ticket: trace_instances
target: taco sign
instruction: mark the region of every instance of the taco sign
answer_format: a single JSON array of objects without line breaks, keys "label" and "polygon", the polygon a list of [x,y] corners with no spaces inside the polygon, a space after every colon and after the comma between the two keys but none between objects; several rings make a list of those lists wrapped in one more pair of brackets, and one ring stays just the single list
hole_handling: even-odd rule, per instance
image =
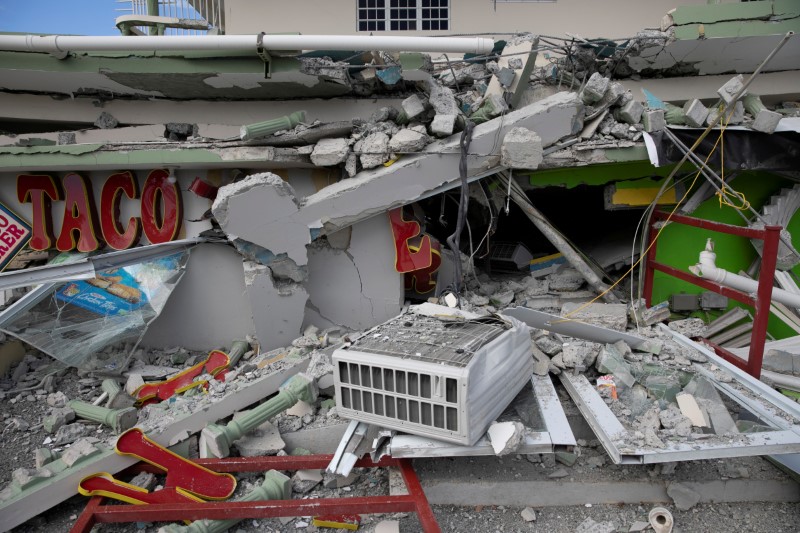
[{"label": "taco sign", "polygon": [[[168,242],[174,240],[179,236],[183,219],[181,191],[175,179],[166,170],[156,169],[149,173],[141,189],[135,176],[129,171],[111,174],[103,183],[99,202],[95,201],[91,181],[85,176],[75,172],[68,173],[60,181],[48,174],[22,174],[17,177],[17,199],[21,204],[30,203],[32,211],[32,234],[29,247],[34,250],[47,250],[53,248],[63,252],[67,251],[92,252],[106,245],[115,250],[128,249],[138,244],[142,234],[153,244]],[[133,216],[124,221],[120,220],[120,206],[123,196],[139,204],[139,216]],[[61,227],[58,237],[54,233],[52,221],[54,200],[64,202]]]},{"label": "taco sign", "polygon": [[13,259],[25,246],[31,238],[32,232],[32,228],[19,217],[4,205],[0,202],[0,271],[4,270]]}]

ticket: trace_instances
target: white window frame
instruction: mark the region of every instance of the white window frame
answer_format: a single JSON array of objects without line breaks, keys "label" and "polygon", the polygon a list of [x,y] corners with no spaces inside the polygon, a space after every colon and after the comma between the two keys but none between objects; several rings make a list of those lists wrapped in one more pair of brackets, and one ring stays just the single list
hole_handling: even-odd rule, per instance
[{"label": "white window frame", "polygon": [[[409,7],[391,6],[392,0],[372,0],[375,5],[383,1],[384,7],[369,6],[370,0],[356,0],[356,31],[363,32],[383,31],[392,32],[415,31],[447,31],[451,29],[450,22],[450,17],[452,6],[452,0],[426,0],[430,3],[441,4],[436,6],[422,6],[424,0],[405,0],[415,3],[415,7]],[[391,11],[405,9],[416,11],[415,17],[391,19]],[[423,17],[423,10],[431,9],[447,9],[447,17]],[[392,22],[414,22],[415,28],[392,29]],[[435,29],[422,29],[426,23],[439,22],[439,27]],[[377,18],[362,18],[361,12],[374,11]],[[367,27],[361,30],[361,23],[366,23]],[[383,29],[379,29],[380,23],[383,23]],[[370,28],[369,23],[374,23],[374,27]],[[362,1],[367,6],[361,7]],[[404,0],[397,0],[402,3]]]}]

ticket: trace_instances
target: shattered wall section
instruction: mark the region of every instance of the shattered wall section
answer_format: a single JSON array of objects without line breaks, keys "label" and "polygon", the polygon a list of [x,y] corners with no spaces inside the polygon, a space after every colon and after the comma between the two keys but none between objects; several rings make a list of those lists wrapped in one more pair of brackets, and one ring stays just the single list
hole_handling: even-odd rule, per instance
[{"label": "shattered wall section", "polygon": [[308,293],[302,285],[285,278],[276,277],[270,268],[256,262],[246,260],[243,264],[244,279],[247,297],[251,308],[257,337],[262,348],[270,349],[288,345],[300,335]]},{"label": "shattered wall section", "polygon": [[379,215],[353,226],[349,247],[343,250],[334,248],[323,239],[309,247],[309,278],[307,283],[310,307],[307,322],[322,326],[314,320],[314,314],[333,324],[354,329],[366,329],[399,314],[403,303],[403,276],[394,269],[394,252],[392,235],[386,215]]}]

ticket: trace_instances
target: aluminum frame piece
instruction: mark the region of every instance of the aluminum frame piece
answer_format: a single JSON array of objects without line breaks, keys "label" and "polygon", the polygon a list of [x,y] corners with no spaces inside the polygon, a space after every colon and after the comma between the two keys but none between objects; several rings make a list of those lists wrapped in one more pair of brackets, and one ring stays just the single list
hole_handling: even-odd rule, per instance
[{"label": "aluminum frame piece", "polygon": [[535,328],[547,330],[556,333],[600,343],[612,343],[622,340],[632,348],[639,350],[657,353],[660,348],[652,340],[639,337],[626,333],[586,323],[576,320],[569,319],[525,307],[519,306],[503,310],[500,314],[515,318]]},{"label": "aluminum frame piece", "polygon": [[800,406],[763,383],[718,356],[712,351],[663,325],[658,325],[665,331],[671,334],[676,341],[687,347],[701,352],[714,364],[739,384],[748,389],[757,400],[741,394],[739,390],[714,378],[710,371],[701,368],[699,373],[708,379],[719,392],[768,423],[775,431],[745,434],[747,442],[708,442],[701,439],[677,443],[668,441],[663,449],[627,447],[624,439],[629,433],[609,408],[585,376],[563,373],[559,376],[567,391],[615,464],[647,464],[678,461],[775,454],[788,454],[800,452],[800,424],[787,422],[786,415],[800,422]]},{"label": "aluminum frame piece", "polygon": [[[521,454],[547,454],[565,450],[576,445],[576,441],[550,376],[532,375],[531,380],[531,387],[545,426],[545,431],[537,431],[527,427],[522,445],[514,452]],[[402,434],[394,436],[391,440],[390,447],[391,456],[397,458],[420,458],[470,456],[490,456],[495,454],[488,437],[484,436],[473,446],[458,445],[419,436]]]},{"label": "aluminum frame piece", "polygon": [[184,249],[188,249],[206,240],[199,238],[193,238],[162,243],[86,257],[73,262],[46,265],[0,274],[0,290],[4,290],[46,283],[56,283],[77,280],[92,279],[101,271],[118,268],[152,260]]}]

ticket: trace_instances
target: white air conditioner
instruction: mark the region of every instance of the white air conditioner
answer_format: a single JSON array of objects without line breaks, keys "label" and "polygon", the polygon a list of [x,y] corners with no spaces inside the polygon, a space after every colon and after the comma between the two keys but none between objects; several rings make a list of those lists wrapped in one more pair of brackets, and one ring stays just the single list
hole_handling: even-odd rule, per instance
[{"label": "white air conditioner", "polygon": [[340,416],[404,432],[472,446],[529,381],[533,368],[529,327],[513,318],[496,316],[468,319],[441,318],[416,314],[412,310],[368,331],[349,346],[337,349],[333,354],[337,411]]}]

